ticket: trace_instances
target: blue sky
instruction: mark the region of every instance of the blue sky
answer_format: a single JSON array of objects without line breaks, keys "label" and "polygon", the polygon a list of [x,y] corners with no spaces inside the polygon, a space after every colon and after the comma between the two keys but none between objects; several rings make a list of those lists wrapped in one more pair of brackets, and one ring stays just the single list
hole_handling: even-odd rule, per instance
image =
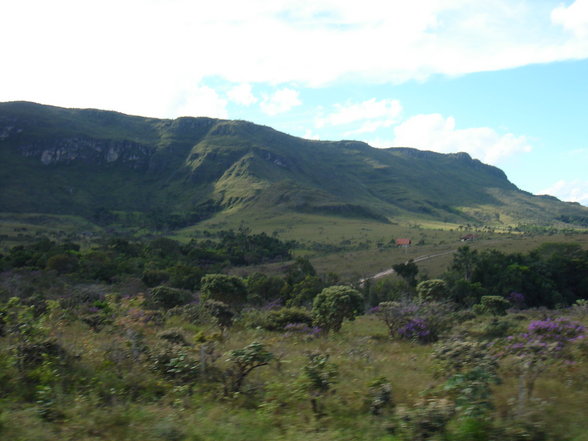
[{"label": "blue sky", "polygon": [[419,0],[407,1],[385,0],[282,0],[218,1],[182,0],[21,0],[0,5],[0,40],[2,59],[0,74],[0,101],[26,100],[68,107],[94,107],[154,117],[203,116],[248,120],[303,137],[328,140],[358,139],[377,147],[409,146],[442,152],[468,151],[473,157],[502,168],[519,188],[538,194],[546,193],[588,206],[588,0]]}]

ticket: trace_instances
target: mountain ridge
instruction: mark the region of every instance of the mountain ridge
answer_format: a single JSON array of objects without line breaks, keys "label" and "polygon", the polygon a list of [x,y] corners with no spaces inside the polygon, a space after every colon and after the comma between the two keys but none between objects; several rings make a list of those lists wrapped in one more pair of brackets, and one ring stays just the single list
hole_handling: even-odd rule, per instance
[{"label": "mountain ridge", "polygon": [[414,216],[448,222],[506,223],[513,222],[550,224],[564,219],[588,220],[588,208],[560,201],[552,197],[534,196],[517,188],[499,168],[485,164],[466,153],[445,154],[405,147],[377,149],[359,141],[317,141],[303,139],[246,121],[183,117],[172,119],[150,118],[94,109],[69,109],[26,102],[0,103],[0,158],[4,165],[0,169],[0,212],[38,212],[70,214],[92,217],[97,210],[132,212],[160,211],[198,220],[212,215],[234,213],[247,209],[274,215],[278,212],[296,212],[365,218],[386,222],[398,216]]}]

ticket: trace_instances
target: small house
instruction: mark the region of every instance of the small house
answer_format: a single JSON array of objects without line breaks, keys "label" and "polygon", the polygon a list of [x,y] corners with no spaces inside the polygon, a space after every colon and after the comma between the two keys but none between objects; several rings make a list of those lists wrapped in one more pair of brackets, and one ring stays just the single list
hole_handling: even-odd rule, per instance
[{"label": "small house", "polygon": [[411,241],[410,239],[406,238],[400,238],[395,240],[397,241],[395,242],[397,247],[410,247],[412,242]]}]

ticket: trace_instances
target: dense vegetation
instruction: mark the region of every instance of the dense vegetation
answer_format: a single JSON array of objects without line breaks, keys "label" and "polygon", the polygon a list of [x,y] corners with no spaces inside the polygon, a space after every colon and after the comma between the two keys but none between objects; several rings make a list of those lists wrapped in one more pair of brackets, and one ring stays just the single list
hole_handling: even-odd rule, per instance
[{"label": "dense vegetation", "polygon": [[[291,242],[241,229],[182,244],[164,237],[141,241],[116,237],[84,244],[46,240],[13,247],[1,256],[0,293],[0,438],[14,440],[306,440],[585,440],[587,428],[583,415],[588,402],[588,350],[584,327],[588,321],[588,252],[573,244],[546,244],[531,252],[509,254],[494,250],[479,251],[461,246],[447,271],[438,279],[423,279],[415,262],[397,263],[395,277],[346,286],[333,274],[318,274],[307,258],[290,259]],[[243,278],[227,272],[236,266],[269,261],[283,261],[282,275],[252,273]]]}]

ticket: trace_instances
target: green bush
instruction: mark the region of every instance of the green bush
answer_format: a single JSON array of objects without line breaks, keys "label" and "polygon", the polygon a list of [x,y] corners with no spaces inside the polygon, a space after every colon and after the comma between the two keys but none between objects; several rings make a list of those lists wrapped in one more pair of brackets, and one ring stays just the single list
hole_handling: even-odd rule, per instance
[{"label": "green bush", "polygon": [[201,301],[214,300],[222,302],[233,307],[241,307],[246,303],[247,297],[247,289],[244,282],[240,277],[221,274],[208,274],[201,278]]},{"label": "green bush", "polygon": [[253,370],[266,365],[274,358],[273,354],[267,351],[262,343],[254,342],[243,348],[230,351],[227,360],[232,365],[225,371],[224,378],[224,392],[225,396],[229,396],[240,391],[245,379]]},{"label": "green bush", "polygon": [[227,328],[232,326],[234,314],[231,310],[228,305],[222,302],[213,300],[206,300],[202,306],[203,310],[208,314],[221,329]]},{"label": "green bush", "polygon": [[447,285],[445,281],[440,279],[431,279],[419,283],[416,288],[419,300],[422,301],[440,301],[447,300],[449,294]]},{"label": "green bush", "polygon": [[159,286],[150,290],[151,301],[157,306],[166,309],[184,305],[194,300],[192,293],[180,289],[163,286]]},{"label": "green bush", "polygon": [[504,338],[512,334],[512,331],[517,327],[514,323],[508,320],[494,317],[482,328],[482,337],[490,339]]},{"label": "green bush", "polygon": [[263,317],[259,326],[270,331],[284,331],[286,326],[290,324],[295,324],[302,323],[311,326],[313,322],[313,318],[310,312],[302,308],[290,307],[292,308],[284,308],[267,312]]},{"label": "green bush", "polygon": [[325,289],[315,297],[312,311],[314,324],[326,332],[332,331],[337,332],[340,330],[344,319],[352,320],[364,311],[364,300],[362,295],[356,290],[347,286],[333,286]]},{"label": "green bush", "polygon": [[497,316],[506,315],[506,311],[510,308],[511,304],[508,300],[500,296],[490,295],[482,296],[479,304],[473,306],[474,312],[481,315],[484,314],[489,314]]},{"label": "green bush", "polygon": [[194,351],[190,348],[183,345],[174,344],[169,342],[164,342],[151,348],[149,354],[149,358],[151,362],[151,368],[167,379],[182,384],[186,384],[193,383],[197,378],[200,372],[200,362],[194,355]]}]

